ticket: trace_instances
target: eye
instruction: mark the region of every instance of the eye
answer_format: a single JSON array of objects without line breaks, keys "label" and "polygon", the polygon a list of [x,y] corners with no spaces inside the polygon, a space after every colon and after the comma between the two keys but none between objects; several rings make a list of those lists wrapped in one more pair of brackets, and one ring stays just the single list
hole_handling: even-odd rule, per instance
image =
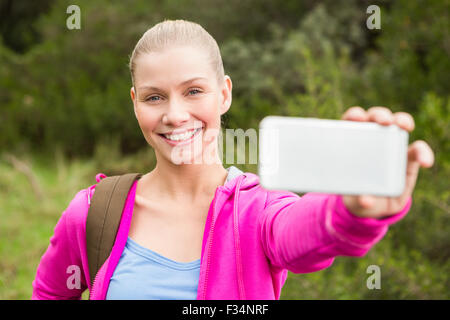
[{"label": "eye", "polygon": [[160,100],[160,97],[158,96],[151,96],[147,98],[143,101],[146,101],[155,102]]},{"label": "eye", "polygon": [[[188,95],[198,95],[196,94],[201,93],[201,90],[196,88],[194,89],[189,90]],[[195,93],[193,94],[190,93]]]}]

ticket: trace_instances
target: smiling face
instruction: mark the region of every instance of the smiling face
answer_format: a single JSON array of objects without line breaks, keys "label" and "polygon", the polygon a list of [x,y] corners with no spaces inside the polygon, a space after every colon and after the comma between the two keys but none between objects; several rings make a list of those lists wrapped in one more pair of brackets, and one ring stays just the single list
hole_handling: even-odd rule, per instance
[{"label": "smiling face", "polygon": [[185,163],[204,163],[205,152],[214,152],[217,146],[217,138],[220,131],[220,118],[229,108],[231,104],[231,80],[227,75],[222,81],[218,81],[217,76],[208,60],[207,55],[199,48],[187,46],[179,46],[165,49],[161,51],[146,53],[137,57],[134,75],[134,86],[131,90],[131,97],[133,101],[135,114],[146,141],[153,147],[158,161],[165,160],[178,164],[180,160]]}]

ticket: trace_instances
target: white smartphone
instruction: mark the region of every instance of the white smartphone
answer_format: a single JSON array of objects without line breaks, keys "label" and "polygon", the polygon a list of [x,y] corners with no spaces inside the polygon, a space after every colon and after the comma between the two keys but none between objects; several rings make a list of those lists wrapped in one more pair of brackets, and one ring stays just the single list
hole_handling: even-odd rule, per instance
[{"label": "white smartphone", "polygon": [[401,195],[405,187],[408,141],[408,132],[395,125],[384,126],[373,122],[364,122],[310,118],[275,116],[267,116],[259,123],[259,147],[258,172],[261,186],[267,189],[278,190],[287,190],[295,192],[311,192],[356,195],[362,194],[393,197]]}]

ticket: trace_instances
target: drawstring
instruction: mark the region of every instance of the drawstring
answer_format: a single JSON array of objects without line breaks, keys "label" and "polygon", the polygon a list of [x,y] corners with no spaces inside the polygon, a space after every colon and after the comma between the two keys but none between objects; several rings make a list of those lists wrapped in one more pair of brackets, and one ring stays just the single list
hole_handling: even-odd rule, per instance
[{"label": "drawstring", "polygon": [[[88,195],[87,193],[88,201],[89,206],[91,202],[91,194],[93,189],[95,189],[96,185],[96,183],[88,188]],[[108,177],[106,175],[102,173],[98,173],[95,178],[97,183],[104,178]]]},{"label": "drawstring", "polygon": [[98,182],[104,178],[108,177],[106,175],[102,173],[98,173],[95,178],[96,178],[97,183]]},{"label": "drawstring", "polygon": [[243,278],[242,261],[240,243],[239,228],[238,205],[238,199],[240,188],[244,175],[243,175],[238,179],[237,185],[235,189],[233,214],[234,240],[236,255],[236,261],[237,273],[239,292],[239,296],[241,300],[245,300],[245,290]]}]

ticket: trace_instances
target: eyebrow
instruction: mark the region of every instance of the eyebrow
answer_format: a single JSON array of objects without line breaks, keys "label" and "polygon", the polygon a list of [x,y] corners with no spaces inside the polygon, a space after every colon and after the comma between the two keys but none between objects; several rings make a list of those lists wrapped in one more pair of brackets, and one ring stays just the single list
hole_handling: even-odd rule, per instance
[{"label": "eyebrow", "polygon": [[[197,80],[207,80],[207,78],[203,77],[195,77],[184,81],[180,83],[177,87],[180,87],[189,83],[193,82]],[[146,89],[158,91],[163,91],[163,90],[157,87],[151,86],[142,86],[138,88],[138,90],[142,90]]]}]

